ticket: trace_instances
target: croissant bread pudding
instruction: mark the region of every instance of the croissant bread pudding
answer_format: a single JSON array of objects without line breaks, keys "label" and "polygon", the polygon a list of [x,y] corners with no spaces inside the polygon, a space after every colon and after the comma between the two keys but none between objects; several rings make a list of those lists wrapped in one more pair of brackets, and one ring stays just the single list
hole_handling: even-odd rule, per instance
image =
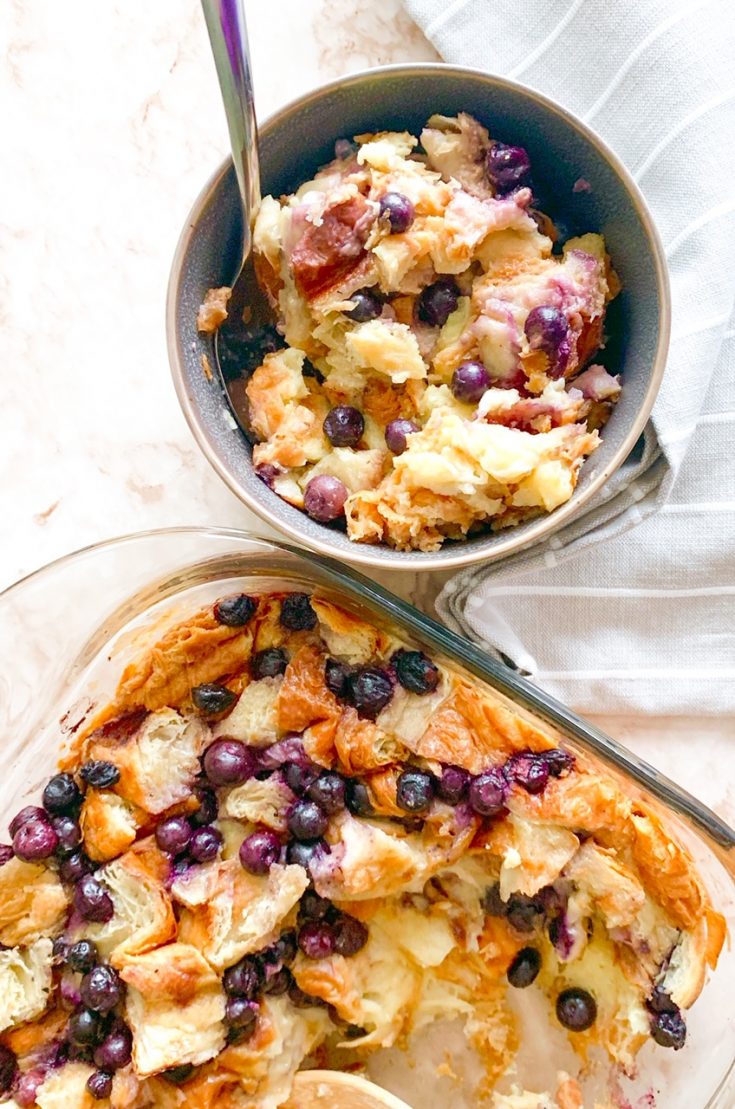
[{"label": "croissant bread pudding", "polygon": [[[250,373],[247,391],[255,471],[277,494],[318,521],[344,525],[351,540],[428,551],[486,528],[505,528],[554,509],[571,498],[583,460],[599,445],[599,433],[620,393],[620,381],[592,360],[604,343],[605,307],[620,288],[600,235],[587,234],[562,241],[563,232],[534,206],[530,162],[525,149],[495,141],[475,118],[463,113],[455,118],[432,116],[418,139],[406,132],[367,134],[336,143],[336,158],[290,196],[263,198],[254,229],[256,271],[276,316],[278,329],[249,335],[246,344],[223,352],[232,371]],[[230,288],[209,291],[198,315],[200,331],[215,331],[226,318]]]},{"label": "croissant bread pudding", "polygon": [[723,943],[725,929],[688,854],[650,809],[559,744],[554,733],[500,695],[397,640],[317,593],[231,594],[171,628],[124,669],[113,702],[79,733],[38,800],[10,821],[11,844],[0,847],[0,1100],[1,1109],[110,1106],[119,1109],[274,1109],[288,1101],[295,1072],[304,1065],[359,1068],[379,1048],[399,1045],[437,1019],[458,1021],[483,1070],[471,1103],[509,1109],[578,1109],[585,1104],[577,1076],[563,1072],[552,1090],[522,1091],[515,1083],[514,1058],[524,1042],[514,998],[536,994],[552,1027],[578,1052],[580,1075],[600,1055],[619,1073],[634,1074],[638,1050],[652,1038],[662,1052],[686,1047],[685,1010],[695,1001]]}]

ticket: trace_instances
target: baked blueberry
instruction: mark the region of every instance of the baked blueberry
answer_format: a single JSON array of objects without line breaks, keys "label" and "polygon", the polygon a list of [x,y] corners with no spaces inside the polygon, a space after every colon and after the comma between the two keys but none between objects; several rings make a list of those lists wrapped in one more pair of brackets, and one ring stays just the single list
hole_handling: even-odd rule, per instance
[{"label": "baked blueberry", "polygon": [[338,954],[348,958],[356,954],[366,945],[369,935],[368,929],[365,924],[356,918],[346,913],[340,913],[332,925],[334,950]]},{"label": "baked blueberry", "polygon": [[280,623],[289,630],[297,631],[313,629],[317,623],[317,616],[311,605],[311,600],[309,595],[305,593],[291,593],[284,598],[281,605],[280,618]]},{"label": "baked blueberry", "polygon": [[515,988],[525,988],[532,984],[538,975],[541,967],[541,956],[539,951],[532,947],[524,947],[517,954],[509,966],[507,974],[509,984]]},{"label": "baked blueberry", "polygon": [[332,408],[327,414],[323,423],[323,429],[331,444],[336,447],[356,447],[363,435],[365,426],[364,418],[361,412],[353,406],[341,405]]},{"label": "baked blueberry", "polygon": [[454,281],[448,278],[443,278],[425,288],[419,296],[417,308],[419,319],[433,326],[443,326],[449,317],[457,309],[459,298],[459,290]]},{"label": "baked blueberry", "polygon": [[493,767],[475,777],[470,783],[468,796],[470,806],[475,813],[482,816],[496,816],[503,812],[507,790],[507,782],[500,768]]},{"label": "baked blueberry", "polygon": [[657,1044],[663,1047],[679,1050],[684,1046],[686,1039],[686,1025],[680,1011],[673,1012],[669,1011],[656,1013],[651,1016],[651,1035]]},{"label": "baked blueberry", "polygon": [[361,289],[351,295],[349,299],[353,303],[353,308],[345,312],[348,317],[358,323],[366,322],[381,316],[384,302],[375,289]]},{"label": "baked blueberry", "polygon": [[99,923],[107,923],[112,917],[114,913],[114,904],[110,895],[100,883],[91,875],[85,875],[80,878],[75,887],[73,897],[74,906],[83,919]]},{"label": "baked blueberry", "polygon": [[331,925],[325,921],[307,921],[298,931],[298,945],[302,952],[309,958],[316,960],[329,957],[335,950],[335,937]]},{"label": "baked blueberry", "polygon": [[543,753],[521,752],[511,756],[506,763],[505,770],[507,779],[518,784],[530,794],[540,794],[545,788],[549,779],[549,765]]},{"label": "baked blueberry", "polygon": [[191,689],[192,702],[199,711],[206,715],[219,715],[231,709],[238,699],[236,694],[225,686],[218,683],[204,683]]},{"label": "baked blueberry", "polygon": [[258,602],[255,598],[243,593],[235,593],[222,598],[215,603],[213,610],[214,616],[218,623],[232,627],[239,627],[247,625],[255,614]]},{"label": "baked blueberry", "polygon": [[252,833],[244,839],[240,847],[239,856],[241,864],[247,872],[257,875],[266,875],[281,856],[281,841],[277,834],[269,829],[259,829]]},{"label": "baked blueberry", "polygon": [[468,794],[471,776],[465,769],[455,766],[448,766],[443,768],[442,773],[436,783],[436,792],[440,799],[452,805],[456,805],[465,800]]},{"label": "baked blueberry", "polygon": [[410,199],[402,193],[391,191],[384,194],[379,203],[379,216],[388,222],[391,233],[397,234],[404,233],[411,225],[415,217],[415,208]]},{"label": "baked blueberry", "polygon": [[367,786],[363,783],[355,779],[348,779],[346,782],[346,806],[352,815],[360,817],[371,817],[375,815],[375,811],[371,801],[369,792]]},{"label": "baked blueberry", "polygon": [[107,964],[99,964],[91,970],[83,977],[80,987],[80,991],[82,999],[87,1008],[99,1013],[108,1013],[118,1005],[122,998],[123,992],[122,982],[114,968]]},{"label": "baked blueberry", "polygon": [[352,702],[359,715],[373,721],[392,699],[393,695],[393,683],[385,671],[376,667],[366,667],[356,673],[351,680],[351,688]]},{"label": "baked blueberry", "polygon": [[348,496],[348,490],[342,481],[332,475],[322,474],[313,477],[308,481],[304,493],[304,509],[311,518],[322,523],[329,523],[343,515],[345,503]]},{"label": "baked blueberry", "polygon": [[335,772],[325,771],[309,787],[307,791],[308,797],[315,802],[330,816],[345,808],[345,783],[343,778]]},{"label": "baked blueberry", "polygon": [[92,760],[87,762],[81,767],[80,774],[81,778],[90,786],[97,789],[105,789],[114,786],[120,779],[120,770],[114,763],[103,760]]},{"label": "baked blueberry", "polygon": [[493,382],[485,366],[480,361],[465,361],[455,371],[451,380],[451,390],[454,396],[459,400],[466,403],[476,404]]},{"label": "baked blueberry", "polygon": [[13,1051],[4,1044],[0,1044],[0,1094],[6,1094],[10,1090],[17,1071],[17,1059]]},{"label": "baked blueberry", "polygon": [[188,847],[192,837],[192,827],[188,819],[182,815],[167,817],[156,827],[155,834],[156,843],[161,850],[170,855],[178,855]]},{"label": "baked blueberry", "polygon": [[203,760],[204,770],[210,782],[216,786],[235,785],[240,784],[254,776],[258,768],[257,760],[252,750],[239,740],[223,738],[214,741],[206,750]]},{"label": "baked blueberry", "polygon": [[289,653],[283,648],[267,648],[254,655],[251,664],[252,677],[256,680],[277,677],[285,672],[289,662]]},{"label": "baked blueberry", "polygon": [[46,811],[54,815],[60,815],[67,814],[79,808],[83,799],[82,794],[71,774],[61,772],[50,779],[43,791],[43,805]]},{"label": "baked blueberry", "polygon": [[82,939],[71,945],[68,950],[67,957],[70,968],[76,972],[84,974],[91,970],[99,962],[99,956],[97,945],[92,941],[88,939]]},{"label": "baked blueberry", "polygon": [[422,651],[401,649],[392,656],[392,661],[398,681],[403,688],[418,695],[423,695],[434,691],[438,686],[440,679],[440,670]]},{"label": "baked blueberry", "polygon": [[581,988],[573,987],[561,992],[557,998],[556,1007],[557,1018],[562,1025],[571,1031],[580,1032],[589,1029],[595,1022],[597,1014],[596,1002],[590,993]]},{"label": "baked blueberry", "polygon": [[310,800],[297,800],[290,807],[287,814],[287,825],[292,836],[299,841],[311,841],[320,838],[326,830],[328,825],[328,816],[319,805]]},{"label": "baked blueberry", "polygon": [[209,862],[217,857],[223,842],[222,834],[215,827],[206,825],[196,829],[193,833],[188,848],[189,854],[193,860],[199,863]]},{"label": "baked blueberry", "polygon": [[396,418],[388,423],[385,429],[385,440],[388,448],[394,455],[401,455],[408,447],[407,436],[420,430],[418,424],[412,420],[405,418]]},{"label": "baked blueberry", "polygon": [[529,156],[524,148],[510,145],[495,141],[488,152],[486,159],[486,169],[488,177],[496,192],[501,195],[506,194],[527,183],[531,168]]},{"label": "baked blueberry", "polygon": [[397,805],[404,811],[412,813],[422,813],[427,811],[433,799],[434,793],[434,779],[430,773],[419,770],[406,770],[399,775],[397,783],[396,800]]}]

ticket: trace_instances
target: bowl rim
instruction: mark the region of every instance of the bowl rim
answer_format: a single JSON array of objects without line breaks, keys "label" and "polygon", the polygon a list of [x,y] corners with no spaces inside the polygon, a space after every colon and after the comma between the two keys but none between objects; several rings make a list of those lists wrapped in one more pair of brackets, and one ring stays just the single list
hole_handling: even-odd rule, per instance
[{"label": "bowl rim", "polygon": [[553,99],[522,83],[487,70],[438,62],[413,62],[371,67],[334,78],[293,98],[258,123],[259,134],[267,133],[283,124],[293,112],[341,87],[347,88],[376,77],[440,73],[500,85],[530,98],[545,110],[555,114],[593,146],[621,180],[649,242],[655,270],[657,295],[660,306],[658,338],[645,394],[634,420],[607,464],[589,482],[583,490],[551,512],[527,524],[522,535],[511,529],[496,538],[492,549],[484,548],[481,539],[458,542],[449,555],[445,546],[438,552],[398,551],[386,545],[352,543],[338,550],[329,539],[329,531],[324,529],[325,538],[311,536],[283,520],[244,487],[212,448],[198,408],[188,390],[177,324],[177,308],[183,272],[183,262],[201,218],[222,178],[232,166],[232,157],[226,157],[207,179],[188,213],[173,256],[166,297],[166,338],[169,364],[177,397],[191,433],[208,462],[236,497],[266,523],[286,537],[324,555],[330,555],[364,567],[406,571],[455,569],[484,561],[491,563],[528,549],[578,516],[630,454],[648,421],[662,381],[669,348],[671,328],[671,290],[664,248],[657,228],[638,184],[617,155],[592,128]]}]

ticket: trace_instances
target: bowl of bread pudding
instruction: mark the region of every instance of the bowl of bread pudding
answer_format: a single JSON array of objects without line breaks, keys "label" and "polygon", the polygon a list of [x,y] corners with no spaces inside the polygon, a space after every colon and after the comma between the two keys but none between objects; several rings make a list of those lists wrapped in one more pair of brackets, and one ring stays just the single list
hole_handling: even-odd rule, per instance
[{"label": "bowl of bread pudding", "polygon": [[395,568],[448,567],[499,558],[537,541],[579,514],[635,449],[660,383],[668,341],[670,296],[661,245],[644,202],[629,174],[596,135],[562,108],[511,81],[456,67],[419,65],[369,70],[308,93],[261,125],[262,198],[253,223],[253,267],[270,319],[257,327],[231,294],[239,260],[242,224],[232,166],[225,162],[206,186],[192,210],[173,262],[168,305],[169,352],[177,390],[192,431],[211,463],[245,504],[295,541],[352,562]]}]

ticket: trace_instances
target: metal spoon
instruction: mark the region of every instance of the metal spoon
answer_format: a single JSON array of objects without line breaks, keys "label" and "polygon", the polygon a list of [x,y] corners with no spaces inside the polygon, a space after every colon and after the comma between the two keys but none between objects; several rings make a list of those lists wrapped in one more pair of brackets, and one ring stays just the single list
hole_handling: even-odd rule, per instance
[{"label": "metal spoon", "polygon": [[254,219],[261,199],[257,127],[255,114],[251,64],[243,0],[201,0],[219,82],[229,133],[233,160],[242,207],[243,238],[240,266],[232,285],[232,293],[228,305],[228,318],[214,335],[214,354],[223,387],[241,427],[247,434],[245,380],[242,376],[231,377],[225,369],[225,347],[228,336],[241,332],[245,323],[249,329],[256,329],[274,321],[269,306],[255,276],[252,253],[252,232]]}]

